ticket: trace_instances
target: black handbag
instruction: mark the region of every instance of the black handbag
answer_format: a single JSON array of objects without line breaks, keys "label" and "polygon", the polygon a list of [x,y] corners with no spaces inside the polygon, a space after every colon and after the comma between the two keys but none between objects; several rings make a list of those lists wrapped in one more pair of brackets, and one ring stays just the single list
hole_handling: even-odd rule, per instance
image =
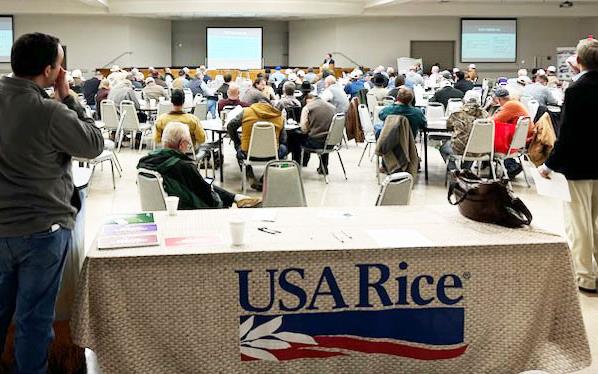
[{"label": "black handbag", "polygon": [[508,181],[503,180],[499,181],[483,180],[468,170],[456,170],[450,172],[449,178],[448,199],[449,203],[453,205],[458,205],[459,210],[462,215],[470,219],[481,222],[497,224],[503,226],[511,228],[515,228],[531,224],[532,218],[532,214],[522,201],[518,198],[514,196],[508,187]]}]

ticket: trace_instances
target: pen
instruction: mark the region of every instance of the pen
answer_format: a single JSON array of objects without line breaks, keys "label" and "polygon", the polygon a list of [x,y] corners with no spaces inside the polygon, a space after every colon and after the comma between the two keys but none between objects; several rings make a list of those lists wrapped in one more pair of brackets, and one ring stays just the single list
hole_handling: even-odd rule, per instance
[{"label": "pen", "polygon": [[336,239],[342,243],[343,243],[345,242],[334,233],[332,231],[331,235]]},{"label": "pen", "polygon": [[340,232],[348,238],[351,239],[353,239],[353,237],[344,231],[342,229]]}]

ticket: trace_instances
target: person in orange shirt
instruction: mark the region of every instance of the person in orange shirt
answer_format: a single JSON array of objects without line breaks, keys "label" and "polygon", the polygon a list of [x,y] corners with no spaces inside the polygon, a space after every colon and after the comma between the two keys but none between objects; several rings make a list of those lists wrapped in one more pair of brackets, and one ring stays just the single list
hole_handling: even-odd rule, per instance
[{"label": "person in orange shirt", "polygon": [[[494,95],[495,102],[500,105],[500,109],[494,114],[494,118],[495,122],[507,123],[515,126],[520,117],[529,117],[529,113],[525,106],[519,101],[511,99],[507,89],[500,87],[495,90]],[[509,179],[513,179],[523,170],[523,166],[515,159],[505,159],[505,165]]]}]

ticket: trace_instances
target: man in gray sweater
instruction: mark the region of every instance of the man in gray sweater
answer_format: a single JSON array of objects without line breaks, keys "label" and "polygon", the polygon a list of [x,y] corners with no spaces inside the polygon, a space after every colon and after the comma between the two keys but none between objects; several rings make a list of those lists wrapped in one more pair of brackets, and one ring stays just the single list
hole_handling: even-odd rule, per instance
[{"label": "man in gray sweater", "polygon": [[[84,110],[69,93],[69,88],[61,65],[64,54],[58,39],[48,35],[36,33],[23,35],[14,44],[11,55],[11,65],[15,77],[0,78],[0,201],[0,352],[3,351],[7,329],[15,313],[16,337],[15,345],[16,373],[47,373],[48,346],[53,338],[52,327],[55,303],[73,227],[80,202],[73,185],[71,156],[94,158],[103,151],[103,137],[91,118],[86,118]],[[50,99],[43,89],[54,86],[54,99]]]},{"label": "man in gray sweater", "polygon": [[[307,148],[316,149],[320,149],[324,148],[325,143],[333,118],[337,112],[335,107],[331,104],[312,94],[306,95],[306,104],[302,111],[300,124],[302,133],[306,135],[301,144]],[[322,163],[318,169],[318,173],[323,174],[327,174],[328,160],[328,154],[324,154],[321,159]],[[305,152],[303,159],[303,166],[307,166],[310,153]],[[296,154],[293,154],[293,159],[300,163],[301,153],[298,156],[299,160],[297,160]],[[300,153],[302,147],[298,147]],[[297,149],[294,146],[293,150]]]}]

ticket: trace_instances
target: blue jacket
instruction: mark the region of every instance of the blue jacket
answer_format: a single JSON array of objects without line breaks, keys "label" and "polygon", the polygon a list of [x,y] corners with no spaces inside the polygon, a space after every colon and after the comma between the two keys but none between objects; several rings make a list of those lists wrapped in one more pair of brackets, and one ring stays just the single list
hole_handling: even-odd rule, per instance
[{"label": "blue jacket", "polygon": [[356,96],[359,91],[365,88],[364,83],[364,81],[360,79],[360,80],[353,81],[346,85],[344,89],[345,93],[349,94],[352,98]]}]

